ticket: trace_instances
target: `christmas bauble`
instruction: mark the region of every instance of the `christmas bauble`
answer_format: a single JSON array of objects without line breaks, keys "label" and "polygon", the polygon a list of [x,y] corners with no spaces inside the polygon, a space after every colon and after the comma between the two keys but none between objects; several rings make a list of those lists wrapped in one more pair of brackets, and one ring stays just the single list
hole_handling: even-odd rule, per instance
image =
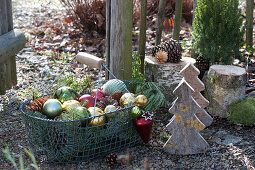
[{"label": "christmas bauble", "polygon": [[[105,107],[104,112],[106,113],[113,112],[114,112],[118,109],[113,105],[109,105]],[[115,113],[109,113],[111,114],[107,114],[107,116],[110,120],[112,118],[117,114]]]},{"label": "christmas bauble", "polygon": [[98,89],[94,89],[91,91],[94,95],[95,98],[97,95],[97,101],[101,101],[99,100],[104,97],[104,93],[100,90],[99,89],[97,90]]},{"label": "christmas bauble", "polygon": [[135,103],[135,99],[134,94],[130,93],[125,93],[125,94],[121,96],[120,101],[121,108],[122,107],[129,106]]},{"label": "christmas bauble", "polygon": [[147,97],[144,95],[138,95],[135,99],[135,104],[136,102],[138,106],[145,106],[147,102]]},{"label": "christmas bauble", "polygon": [[65,101],[62,105],[62,110],[64,110],[68,111],[70,108],[77,107],[81,106],[80,102],[76,100],[67,100],[69,101]]},{"label": "christmas bauble", "polygon": [[95,98],[89,94],[86,94],[82,95],[79,99],[79,101],[84,105],[85,102],[87,108],[92,107],[94,107],[95,103]]},{"label": "christmas bauble", "polygon": [[78,98],[78,96],[74,89],[71,89],[73,88],[66,86],[64,86],[60,88],[56,91],[55,96],[58,100],[62,103],[69,100],[77,100]]},{"label": "christmas bauble", "polygon": [[62,107],[60,102],[56,99],[51,99],[47,100],[44,104],[43,108],[43,112],[48,118],[53,119],[57,116],[59,116],[60,115],[62,111]]},{"label": "christmas bauble", "polygon": [[141,111],[139,107],[137,106],[133,107],[131,110],[131,114],[132,118],[137,118],[141,115]]},{"label": "christmas bauble", "polygon": [[127,92],[127,88],[124,82],[120,80],[116,79],[111,79],[102,86],[102,90],[105,95],[110,95],[118,91],[123,91],[121,92],[125,93]]},{"label": "christmas bauble", "polygon": [[92,126],[99,126],[103,124],[105,120],[105,117],[103,116],[99,116],[97,115],[100,115],[104,113],[100,108],[96,107],[92,107],[88,108],[89,113],[90,111],[91,117],[95,116],[98,116],[92,119],[89,124]]}]

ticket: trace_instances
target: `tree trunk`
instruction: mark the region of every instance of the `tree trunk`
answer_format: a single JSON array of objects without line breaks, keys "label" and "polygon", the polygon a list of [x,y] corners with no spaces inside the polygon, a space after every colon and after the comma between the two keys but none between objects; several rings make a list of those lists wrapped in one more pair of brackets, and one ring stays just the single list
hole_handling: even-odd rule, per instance
[{"label": "tree trunk", "polygon": [[[110,69],[113,74],[118,78],[124,80],[124,79],[128,80],[131,78],[132,68],[132,29],[133,1],[131,0],[114,0],[112,1],[111,2],[111,20],[110,43]],[[112,74],[109,78],[113,78]]]},{"label": "tree trunk", "polygon": [[178,0],[176,1],[175,10],[175,17],[174,26],[173,39],[178,40],[179,40],[179,36],[181,24],[182,14],[182,8],[183,0]]},{"label": "tree trunk", "polygon": [[141,9],[140,20],[140,24],[139,41],[139,51],[141,62],[141,73],[145,74],[144,73],[144,60],[145,56],[146,40],[146,24],[147,8],[147,0],[141,0]]},{"label": "tree trunk", "polygon": [[[110,34],[111,26],[110,28],[111,24],[111,0],[106,0],[106,64],[108,68],[110,65]],[[106,75],[105,77],[107,81],[109,78],[109,73],[106,69]]]},{"label": "tree trunk", "polygon": [[246,36],[247,50],[251,50],[253,45],[253,11],[254,5],[253,0],[246,0],[246,7],[247,5],[246,12],[247,27],[246,30]]},{"label": "tree trunk", "polygon": [[160,0],[159,4],[158,15],[158,24],[157,29],[158,27],[156,34],[156,45],[159,45],[161,43],[161,39],[162,33],[163,25],[165,14],[165,0]]},{"label": "tree trunk", "polygon": [[193,0],[193,22],[195,17],[195,12],[197,5],[197,0]]}]

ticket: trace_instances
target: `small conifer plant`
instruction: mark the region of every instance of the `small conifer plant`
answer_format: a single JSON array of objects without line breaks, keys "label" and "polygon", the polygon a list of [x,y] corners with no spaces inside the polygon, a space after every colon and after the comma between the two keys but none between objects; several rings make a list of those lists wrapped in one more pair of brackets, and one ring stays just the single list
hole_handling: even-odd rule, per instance
[{"label": "small conifer plant", "polygon": [[197,7],[195,11],[195,16],[193,24],[193,31],[192,35],[194,40],[192,45],[195,51],[198,56],[203,56],[210,61],[211,64],[215,63],[228,64],[232,62],[234,57],[238,52],[243,42],[242,38],[243,38],[244,31],[242,28],[243,21],[240,10],[238,7],[238,0],[197,0]]}]

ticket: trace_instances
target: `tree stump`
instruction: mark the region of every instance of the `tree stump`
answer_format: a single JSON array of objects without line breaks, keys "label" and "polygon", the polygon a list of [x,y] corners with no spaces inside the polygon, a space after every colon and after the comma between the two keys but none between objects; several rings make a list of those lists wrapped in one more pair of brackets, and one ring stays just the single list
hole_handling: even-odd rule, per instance
[{"label": "tree stump", "polygon": [[210,103],[207,109],[210,114],[214,116],[226,117],[226,113],[229,105],[233,102],[237,100],[241,99],[245,97],[245,87],[247,79],[245,69],[237,66],[223,65],[215,65],[211,66],[208,72],[205,76],[203,80],[205,84],[206,89],[205,90],[205,96],[209,101]]},{"label": "tree stump", "polygon": [[163,92],[166,98],[168,106],[170,107],[176,96],[173,93],[173,91],[177,85],[181,82],[182,78],[183,77],[178,74],[187,63],[191,63],[193,64],[195,63],[195,59],[188,57],[182,57],[181,62],[177,63],[166,63],[160,64],[156,62],[154,58],[150,56],[146,56],[145,61],[145,72],[146,78],[150,81],[154,81],[158,83],[164,88]]}]

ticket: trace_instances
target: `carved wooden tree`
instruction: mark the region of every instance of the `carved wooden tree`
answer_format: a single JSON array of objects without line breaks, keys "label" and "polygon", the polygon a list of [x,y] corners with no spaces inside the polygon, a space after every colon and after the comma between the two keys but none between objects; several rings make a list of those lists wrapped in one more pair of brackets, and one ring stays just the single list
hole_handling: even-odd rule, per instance
[{"label": "carved wooden tree", "polygon": [[199,131],[205,128],[205,125],[197,118],[195,114],[200,107],[195,101],[192,96],[194,92],[191,86],[187,84],[187,82],[183,79],[174,91],[174,94],[178,96],[173,105],[169,110],[172,113],[174,113],[174,115],[167,126],[167,129],[171,132],[171,136],[165,144],[164,149],[171,154],[183,154],[185,155],[190,154],[203,153],[208,149],[209,145],[199,133]]},{"label": "carved wooden tree", "polygon": [[206,126],[208,126],[213,122],[213,118],[203,109],[205,108],[209,105],[209,101],[202,96],[200,92],[204,90],[205,88],[205,87],[203,83],[198,77],[198,76],[200,73],[199,69],[196,68],[193,64],[189,63],[181,70],[179,74],[184,77],[184,78],[186,81],[194,90],[195,91],[192,96],[199,105],[201,107],[196,113],[196,115],[201,122]]}]

